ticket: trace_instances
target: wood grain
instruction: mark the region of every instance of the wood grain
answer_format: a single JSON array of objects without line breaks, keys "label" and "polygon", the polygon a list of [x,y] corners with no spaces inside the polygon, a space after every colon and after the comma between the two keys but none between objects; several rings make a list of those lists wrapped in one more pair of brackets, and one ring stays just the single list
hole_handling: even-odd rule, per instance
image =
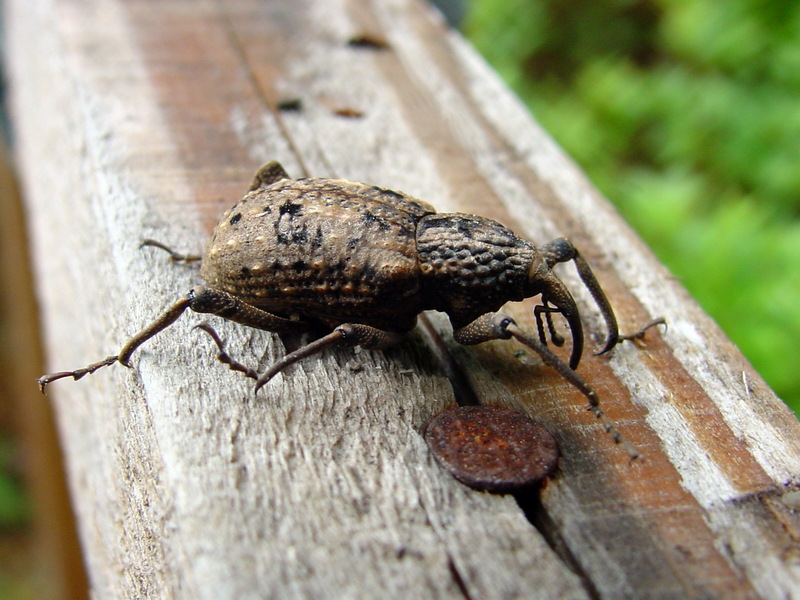
[{"label": "wood grain", "polygon": [[[632,463],[594,420],[582,395],[508,341],[464,349],[453,343],[445,320],[433,313],[429,330],[386,352],[333,351],[292,368],[253,398],[250,384],[215,361],[210,341],[191,327],[203,318],[190,314],[134,355],[133,370],[112,367],[79,381],[52,385],[93,591],[97,598],[388,597],[483,598],[785,598],[800,590],[797,501],[800,466],[800,426],[793,415],[471,49],[425,5],[415,0],[233,0],[229,1],[13,0],[7,7],[13,113],[50,368],[75,368],[107,355],[198,281],[196,268],[169,264],[156,250],[138,248],[149,237],[186,252],[199,252],[220,213],[242,195],[259,163],[276,158],[295,176],[337,176],[399,189],[449,211],[470,211],[498,219],[533,241],[567,235],[594,267],[627,331],[662,315],[670,328],[604,356],[586,356],[578,371],[597,389],[606,412],[644,456]],[[563,455],[558,471],[537,496],[491,496],[466,489],[437,467],[419,435],[427,420],[456,401],[437,355],[444,346],[478,401],[523,409],[557,436]],[[234,356],[254,367],[271,363],[293,341],[214,320]],[[602,323],[570,266],[559,271],[575,292],[594,346],[603,339]],[[507,308],[522,325],[532,331],[534,299]],[[354,47],[347,40],[365,34],[387,42],[385,49]]]}]

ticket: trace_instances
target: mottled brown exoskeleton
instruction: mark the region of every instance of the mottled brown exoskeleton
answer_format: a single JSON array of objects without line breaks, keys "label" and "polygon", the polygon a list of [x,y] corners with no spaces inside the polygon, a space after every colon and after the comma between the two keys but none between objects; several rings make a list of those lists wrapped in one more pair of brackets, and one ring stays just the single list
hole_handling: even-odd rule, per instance
[{"label": "mottled brown exoskeleton", "polygon": [[[361,183],[325,178],[289,179],[281,165],[273,161],[260,168],[247,195],[222,216],[210,239],[199,273],[207,285],[193,288],[149,326],[131,339],[118,354],[78,370],[47,375],[39,379],[41,388],[64,376],[76,379],[117,362],[129,367],[130,356],[141,344],[173,323],[188,308],[275,333],[302,332],[322,326],[330,333],[286,356],[260,375],[231,360],[213,330],[204,326],[219,346],[219,359],[256,380],[256,391],[289,364],[334,345],[359,345],[366,348],[384,348],[397,343],[414,327],[419,313],[428,309],[448,314],[458,343],[470,345],[496,339],[514,338],[531,348],[586,395],[596,415],[619,438],[598,407],[596,393],[575,371],[583,353],[584,337],[579,313],[572,295],[551,269],[559,262],[573,261],[599,308],[609,332],[602,352],[606,352],[626,336],[619,336],[615,315],[592,271],[569,241],[561,237],[538,249],[496,221],[468,214],[436,212],[432,206],[401,193]],[[508,301],[517,301],[541,294],[541,303],[535,310],[539,340],[522,332],[511,318],[497,311]],[[572,349],[568,366],[546,347],[547,333],[556,346],[565,342],[555,331],[551,313],[563,314],[571,331]],[[172,253],[174,260],[188,260],[183,256]]]}]

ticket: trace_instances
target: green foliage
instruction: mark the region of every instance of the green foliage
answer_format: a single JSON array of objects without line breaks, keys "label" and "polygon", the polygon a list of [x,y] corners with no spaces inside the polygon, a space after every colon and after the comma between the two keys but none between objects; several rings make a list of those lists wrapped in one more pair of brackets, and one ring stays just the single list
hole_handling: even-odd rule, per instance
[{"label": "green foliage", "polygon": [[13,530],[26,524],[29,516],[29,506],[21,486],[19,476],[11,466],[13,461],[14,447],[9,439],[2,437],[0,441],[0,532]]},{"label": "green foliage", "polygon": [[562,144],[736,343],[782,398],[800,412],[800,359],[793,349],[800,336],[800,116],[800,3],[694,0],[473,0],[464,30],[477,47],[532,108],[538,119]]}]

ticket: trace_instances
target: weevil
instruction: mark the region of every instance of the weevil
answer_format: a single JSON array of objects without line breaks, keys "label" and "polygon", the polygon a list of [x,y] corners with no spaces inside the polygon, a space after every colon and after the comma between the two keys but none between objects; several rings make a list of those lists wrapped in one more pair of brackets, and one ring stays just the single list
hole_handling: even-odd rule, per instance
[{"label": "weevil", "polygon": [[[567,239],[559,238],[538,248],[494,220],[464,213],[438,213],[431,205],[400,192],[340,179],[318,178],[290,179],[281,165],[274,160],[260,167],[246,196],[224,214],[212,234],[199,272],[206,285],[194,287],[151,324],[131,338],[118,353],[78,370],[48,374],[39,379],[40,389],[65,376],[77,379],[117,362],[129,367],[131,355],[143,343],[174,323],[188,309],[217,316],[248,326],[277,333],[304,332],[322,327],[329,333],[287,355],[259,375],[228,356],[219,337],[206,325],[219,349],[218,358],[256,381],[256,391],[289,365],[329,347],[348,345],[380,350],[398,343],[413,329],[421,311],[434,310],[448,314],[457,343],[468,345],[512,337],[531,349],[586,395],[591,408],[618,442],[622,437],[603,415],[595,391],[575,372],[584,351],[584,333],[577,305],[568,289],[552,270],[556,264],[572,261],[596,304],[608,330],[602,354],[621,341],[642,335],[621,336],[610,304],[587,262]],[[534,310],[539,339],[522,331],[512,318],[498,311],[505,303],[539,295],[541,301]],[[547,348],[547,336],[556,347],[564,344],[553,323],[552,314],[562,314],[570,330],[572,346],[568,365]],[[170,252],[174,260],[187,261],[193,258]]]}]

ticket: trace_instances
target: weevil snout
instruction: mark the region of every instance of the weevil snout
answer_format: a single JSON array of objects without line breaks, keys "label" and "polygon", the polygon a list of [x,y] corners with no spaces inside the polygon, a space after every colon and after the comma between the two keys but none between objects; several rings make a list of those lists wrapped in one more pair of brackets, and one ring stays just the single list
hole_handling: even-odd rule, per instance
[{"label": "weevil snout", "polygon": [[[536,273],[531,275],[531,284],[535,284],[540,290],[542,304],[535,307],[534,311],[540,340],[545,343],[548,334],[553,344],[561,347],[564,343],[564,338],[556,332],[552,319],[552,313],[559,313],[566,319],[572,339],[572,349],[569,364],[572,369],[576,369],[582,356],[584,345],[584,337],[583,328],[576,302],[565,285],[547,266],[546,270],[538,268]],[[545,323],[547,328],[545,332]]]},{"label": "weevil snout", "polygon": [[614,312],[607,298],[589,265],[569,240],[565,238],[557,238],[541,248],[542,262],[531,268],[529,285],[537,286],[542,295],[542,305],[535,308],[535,313],[540,340],[545,341],[545,322],[553,344],[560,345],[561,340],[554,330],[551,313],[556,312],[561,313],[567,321],[573,340],[573,348],[569,365],[574,369],[578,366],[583,350],[583,330],[576,304],[574,299],[566,287],[551,270],[558,263],[573,261],[580,277],[596,304],[606,324],[607,336],[604,346],[597,354],[605,353],[615,346],[620,340],[619,330]]}]

